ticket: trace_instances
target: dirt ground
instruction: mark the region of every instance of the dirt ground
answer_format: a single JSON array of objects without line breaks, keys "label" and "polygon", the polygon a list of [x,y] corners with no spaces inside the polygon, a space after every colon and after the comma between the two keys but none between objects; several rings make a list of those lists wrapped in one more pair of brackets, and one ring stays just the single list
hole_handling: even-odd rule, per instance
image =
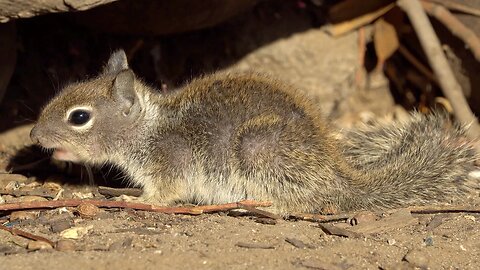
[{"label": "dirt ground", "polygon": [[[171,89],[200,74],[218,70],[255,69],[281,78],[307,91],[337,127],[347,128],[359,122],[405,110],[395,104],[391,92],[391,82],[380,73],[368,78],[369,86],[358,90],[357,34],[352,33],[335,40],[317,28],[323,23],[320,15],[298,7],[299,1],[285,1],[278,5],[263,1],[254,10],[214,28],[159,38],[98,33],[72,22],[71,18],[60,15],[42,17],[31,21],[21,21],[16,25],[19,45],[16,68],[0,108],[0,206],[5,203],[52,200],[56,197],[60,198],[116,200],[99,191],[98,185],[120,188],[128,185],[120,172],[107,170],[95,171],[95,183],[89,183],[85,169],[67,164],[53,164],[46,154],[31,146],[29,129],[43,103],[66,83],[94,76],[113,49],[124,47],[132,60],[131,67],[146,81],[160,89],[164,83]],[[332,222],[298,218],[273,219],[249,212],[230,211],[197,215],[166,214],[119,208],[93,208],[97,213],[86,215],[76,207],[62,207],[50,210],[0,211],[0,224],[6,228],[15,228],[45,238],[50,244],[0,230],[0,269],[259,269],[480,269],[480,214],[464,212],[425,214],[398,208],[382,212],[345,213]],[[473,207],[480,207],[480,197],[476,193],[462,204]]]},{"label": "dirt ground", "polygon": [[[233,212],[229,213],[224,212],[194,216],[186,215],[175,215],[132,210],[102,209],[92,217],[80,215],[75,207],[50,210],[4,212],[0,218],[5,226],[11,226],[47,239],[55,243],[55,249],[48,245],[35,245],[36,241],[30,240],[0,230],[0,264],[2,269],[226,269],[477,269],[480,264],[480,214],[456,213],[424,214],[411,214],[404,209],[396,209],[383,213],[364,213],[347,215],[358,221],[358,225],[352,226],[352,219],[325,223],[345,230],[347,237],[331,235],[323,230],[317,222],[293,219],[277,220],[257,217],[253,214]],[[64,197],[105,199],[94,188],[82,185],[56,184],[49,182],[42,184],[18,177],[18,190],[31,191],[38,189],[47,189],[55,194],[60,188],[64,189]],[[42,196],[18,196],[2,195],[7,202],[18,201],[45,200]],[[471,201],[470,206],[479,205],[478,197]],[[72,229],[79,234],[71,233]]]}]

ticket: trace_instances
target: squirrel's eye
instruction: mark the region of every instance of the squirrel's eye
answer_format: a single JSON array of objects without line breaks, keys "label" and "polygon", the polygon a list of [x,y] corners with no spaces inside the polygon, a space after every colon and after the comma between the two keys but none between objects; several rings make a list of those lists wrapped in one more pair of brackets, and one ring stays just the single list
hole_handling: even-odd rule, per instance
[{"label": "squirrel's eye", "polygon": [[78,109],[80,110],[75,110],[70,113],[68,120],[68,122],[76,126],[80,126],[86,124],[90,119],[90,112],[87,112],[89,111]]}]

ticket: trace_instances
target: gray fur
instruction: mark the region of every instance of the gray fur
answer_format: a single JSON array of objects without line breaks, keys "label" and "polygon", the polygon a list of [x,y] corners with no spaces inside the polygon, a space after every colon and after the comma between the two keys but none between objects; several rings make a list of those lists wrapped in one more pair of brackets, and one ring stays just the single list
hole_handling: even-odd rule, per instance
[{"label": "gray fur", "polygon": [[[464,135],[464,129],[451,124],[447,117],[440,115],[425,116],[414,113],[408,122],[381,127],[367,127],[348,134],[345,140],[338,140],[317,109],[288,85],[257,74],[215,74],[194,80],[177,91],[169,94],[161,94],[134,78],[135,101],[132,106],[133,113],[124,113],[121,108],[125,101],[116,97],[118,74],[105,73],[92,80],[68,86],[44,108],[32,133],[32,138],[46,148],[61,149],[70,160],[97,165],[109,163],[124,169],[135,183],[144,187],[143,199],[151,202],[170,204],[179,202],[205,204],[223,203],[247,199],[272,201],[276,212],[284,214],[294,212],[320,212],[327,213],[350,210],[383,208],[431,202],[448,202],[452,198],[462,196],[468,190],[464,183],[476,160],[472,144]],[[65,121],[65,114],[70,108],[85,106],[93,108],[94,121],[92,125],[82,129],[70,127]],[[115,54],[110,58],[117,59]]]}]

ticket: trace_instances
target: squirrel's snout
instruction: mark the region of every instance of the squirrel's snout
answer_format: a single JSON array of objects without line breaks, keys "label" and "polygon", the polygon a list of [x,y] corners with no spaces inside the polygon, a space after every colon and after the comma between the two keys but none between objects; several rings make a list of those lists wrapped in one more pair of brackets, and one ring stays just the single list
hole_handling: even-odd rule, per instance
[{"label": "squirrel's snout", "polygon": [[30,137],[33,143],[36,144],[40,144],[40,141],[38,135],[38,127],[36,126],[34,126],[31,131],[30,133]]}]

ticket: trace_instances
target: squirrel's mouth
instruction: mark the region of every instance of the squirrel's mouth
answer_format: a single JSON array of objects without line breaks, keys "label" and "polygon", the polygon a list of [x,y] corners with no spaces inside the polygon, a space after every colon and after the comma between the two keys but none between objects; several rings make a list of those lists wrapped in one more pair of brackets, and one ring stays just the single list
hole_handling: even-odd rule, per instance
[{"label": "squirrel's mouth", "polygon": [[71,152],[63,148],[55,148],[53,153],[52,156],[54,159],[62,161],[75,162],[79,161],[78,160],[78,158]]}]

